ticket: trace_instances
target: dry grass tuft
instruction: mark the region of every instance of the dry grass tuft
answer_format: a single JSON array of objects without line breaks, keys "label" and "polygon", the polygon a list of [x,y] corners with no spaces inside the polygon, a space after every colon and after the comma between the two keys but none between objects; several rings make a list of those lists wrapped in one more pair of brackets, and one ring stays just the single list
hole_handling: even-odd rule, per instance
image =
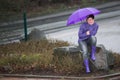
[{"label": "dry grass tuft", "polygon": [[[80,55],[74,55],[74,57],[70,55],[64,55],[63,57],[59,57],[53,56],[53,50],[55,47],[68,46],[69,44],[70,43],[56,40],[42,40],[40,41],[32,41],[17,43],[13,43],[4,45],[0,45],[0,73],[21,73],[38,74],[56,74],[69,75],[73,74],[76,75],[84,73],[85,71],[83,64],[82,58],[80,58]],[[116,68],[120,67],[120,55],[115,53],[114,52],[115,62],[115,68]]]}]

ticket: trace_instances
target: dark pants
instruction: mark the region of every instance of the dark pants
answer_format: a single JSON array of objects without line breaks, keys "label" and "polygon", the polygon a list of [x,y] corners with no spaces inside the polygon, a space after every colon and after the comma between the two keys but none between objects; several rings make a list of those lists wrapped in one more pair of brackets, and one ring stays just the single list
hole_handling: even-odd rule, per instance
[{"label": "dark pants", "polygon": [[97,40],[95,36],[91,36],[91,37],[85,40],[79,42],[80,51],[82,52],[83,57],[84,61],[86,59],[88,59],[90,53],[88,51],[88,46],[93,47],[91,46],[96,46],[96,44]]}]

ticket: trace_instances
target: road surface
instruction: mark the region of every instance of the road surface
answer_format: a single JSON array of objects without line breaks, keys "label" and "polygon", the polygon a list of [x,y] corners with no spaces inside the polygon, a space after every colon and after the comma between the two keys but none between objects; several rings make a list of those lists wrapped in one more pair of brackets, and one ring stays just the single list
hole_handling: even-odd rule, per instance
[{"label": "road surface", "polygon": [[[31,18],[27,19],[27,25],[28,23],[27,27],[31,28],[29,27],[35,28],[33,27],[39,26],[40,28],[41,29],[46,32],[46,31],[48,32],[55,31],[57,27],[58,28],[64,27],[65,28],[66,28],[65,25],[65,21],[63,20],[67,20],[68,16],[74,11],[76,10],[72,10],[70,11],[60,12],[60,13],[48,15],[39,17]],[[23,34],[24,36],[24,32],[23,28],[24,30],[23,24],[23,20],[18,20],[20,21],[14,21],[10,22],[0,23],[0,44],[7,43],[7,42],[11,42],[18,41],[18,39],[20,39],[24,37]],[[115,12],[120,9],[120,1],[115,1],[107,3],[100,5],[94,7],[97,8],[101,10],[101,13]],[[106,15],[107,16],[103,17],[101,18],[111,17]],[[99,20],[101,17],[102,16],[99,16]],[[116,14],[117,13],[112,13],[115,14]],[[113,15],[115,16],[117,15]],[[57,23],[59,24],[56,24]]]},{"label": "road surface", "polygon": [[[101,12],[101,14],[96,16],[96,22],[100,25],[99,30],[96,36],[97,36],[98,41],[97,44],[102,44],[107,48],[105,49],[111,50],[115,52],[116,52],[120,53],[119,45],[120,37],[120,5],[119,6],[120,2],[120,1],[113,3],[112,3],[110,7],[110,4],[105,5],[100,5],[102,6],[101,8],[103,12]],[[30,24],[28,24],[29,28],[28,29],[28,33],[29,33],[35,28],[37,28],[45,32],[46,36],[49,38],[53,38],[61,40],[67,41],[74,45],[77,45],[77,41],[78,39],[77,35],[78,29],[80,25],[80,24],[72,26],[66,27],[66,18],[64,17],[68,17],[68,15],[72,12],[68,12],[68,14],[64,13],[64,16],[63,14],[58,16],[56,20],[56,17],[54,16],[52,17],[48,19],[47,17],[45,18],[45,17],[33,19],[29,19]],[[4,44],[14,42],[19,42],[19,39],[24,37],[24,33],[23,26],[19,26],[22,25],[19,21],[17,21],[19,22],[14,24],[14,22],[10,24],[6,24],[0,25],[0,44]],[[50,19],[51,23],[47,22],[44,24],[37,24],[42,22],[39,21],[44,21],[44,19],[46,19],[48,21]],[[59,19],[59,17],[61,18],[63,19]],[[52,21],[53,20],[55,21]]]}]

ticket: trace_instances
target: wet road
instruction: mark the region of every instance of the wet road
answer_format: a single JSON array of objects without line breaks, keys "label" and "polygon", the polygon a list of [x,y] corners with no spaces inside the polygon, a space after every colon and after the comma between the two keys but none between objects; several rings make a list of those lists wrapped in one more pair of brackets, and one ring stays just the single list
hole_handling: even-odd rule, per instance
[{"label": "wet road", "polygon": [[[120,41],[119,43],[120,39],[120,11],[119,7],[120,7],[119,5],[117,5],[113,8],[114,7],[110,7],[108,10],[110,11],[112,9],[116,10],[114,11],[103,13],[99,14],[101,15],[96,16],[97,23],[98,23],[100,27],[99,26],[99,30],[96,36],[97,36],[97,40],[98,40],[97,44],[103,44],[106,48],[108,50],[112,50],[112,51],[120,53],[120,49],[119,47]],[[77,32],[78,34],[79,25],[77,25],[66,27],[66,20],[64,21],[60,21],[51,23],[47,23],[42,25],[34,26],[30,28],[28,28],[28,33],[35,28],[37,28],[45,32],[45,33],[48,38],[52,38],[62,40],[67,41],[74,45],[78,45],[77,41],[78,39]],[[3,28],[0,29],[1,32],[0,37],[0,44],[4,44],[14,42],[19,42],[19,38],[20,39],[24,38],[24,30],[22,28],[20,29],[17,27],[16,26],[14,31],[14,29],[9,31],[8,28]],[[8,27],[11,29],[13,29],[10,26]],[[4,29],[7,31],[5,33]]]},{"label": "wet road", "polygon": [[[47,15],[38,17],[32,18],[27,19],[27,25],[28,23],[27,27],[30,28],[36,28],[38,26],[40,29],[41,30],[45,31],[46,34],[46,32],[49,33],[53,33],[53,32],[58,30],[60,28],[64,28],[62,27],[66,28],[66,24],[64,20],[67,20],[68,16],[75,10],[70,10],[72,11],[67,11],[55,14]],[[0,23],[0,44],[15,42],[19,42],[19,39],[23,39],[24,37],[24,33],[23,20],[18,20],[20,21],[11,21],[13,22],[9,21],[11,22]],[[100,9],[102,14],[104,13],[108,13],[109,11],[109,13],[114,12],[110,15],[112,15],[112,18],[114,13],[115,15],[113,16],[119,15],[118,13],[120,13],[119,8],[120,10],[120,1],[116,1],[114,2],[113,0],[113,2],[102,4],[95,7],[99,9]],[[98,19],[103,19],[111,16],[109,15],[103,15],[98,17],[100,18]],[[28,28],[28,35],[30,31]],[[103,16],[105,17],[102,17]]]},{"label": "wet road", "polygon": [[[105,19],[103,20],[98,20],[97,22],[99,25],[99,29],[97,35],[96,34],[97,40],[97,44],[103,44],[107,50],[113,50],[111,51],[120,53],[120,46],[119,48],[120,42],[120,16],[117,16],[117,17]],[[64,30],[49,34],[47,35],[51,38],[62,40],[67,41],[74,45],[78,45],[78,31],[79,27],[78,26],[80,25],[77,25],[73,26],[75,27],[69,26],[73,28],[65,30]]]},{"label": "wet road", "polygon": [[[99,25],[99,29],[97,35],[96,34],[97,38],[97,44],[103,44],[106,48],[108,50],[113,50],[111,51],[120,53],[120,47],[119,49],[120,39],[120,13],[119,15],[120,11],[120,10],[117,11],[106,13],[101,14],[97,16],[96,17],[97,21],[96,21]],[[78,31],[80,24],[67,27],[64,25],[66,25],[66,21],[58,21],[60,22],[51,23],[37,26],[31,27],[33,28],[28,28],[28,31],[29,33],[32,29],[37,28],[41,30],[45,31],[47,37],[49,38],[62,40],[67,41],[72,44],[74,45],[78,45],[78,38],[77,34],[78,36]],[[12,35],[17,35],[21,34],[23,37],[23,30],[21,29],[17,30],[13,31],[15,32],[11,32]],[[12,36],[11,38],[13,38]]]}]

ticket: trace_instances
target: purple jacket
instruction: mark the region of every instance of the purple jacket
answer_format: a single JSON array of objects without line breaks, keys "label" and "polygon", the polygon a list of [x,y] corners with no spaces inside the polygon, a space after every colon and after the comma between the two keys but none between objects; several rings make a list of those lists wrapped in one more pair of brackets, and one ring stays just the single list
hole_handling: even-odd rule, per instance
[{"label": "purple jacket", "polygon": [[[78,42],[82,40],[84,40],[92,36],[95,36],[97,32],[98,28],[98,26],[95,22],[93,25],[89,25],[87,22],[83,22],[85,23],[82,23],[79,29],[78,36],[79,37]],[[86,33],[89,29],[90,33],[90,35],[86,35]]]}]

